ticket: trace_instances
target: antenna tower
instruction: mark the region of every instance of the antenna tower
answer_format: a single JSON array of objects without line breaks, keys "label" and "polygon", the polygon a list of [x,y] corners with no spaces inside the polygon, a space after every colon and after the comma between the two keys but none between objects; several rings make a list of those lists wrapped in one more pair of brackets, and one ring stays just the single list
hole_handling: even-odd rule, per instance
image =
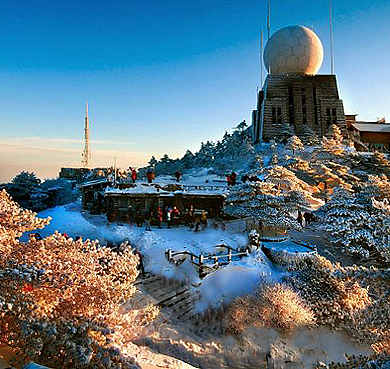
[{"label": "antenna tower", "polygon": [[261,28],[260,33],[260,74],[261,80],[260,89],[262,89],[263,85],[263,31]]},{"label": "antenna tower", "polygon": [[85,143],[84,148],[82,154],[82,163],[83,167],[88,168],[90,168],[91,164],[91,157],[89,133],[89,127],[88,108],[88,103],[86,100],[86,108],[85,127]]},{"label": "antenna tower", "polygon": [[271,5],[270,0],[268,0],[267,3],[267,32],[268,42],[270,38],[270,23],[271,9]]},{"label": "antenna tower", "polygon": [[329,11],[330,29],[330,46],[331,72],[332,76],[334,73],[334,40],[333,33],[332,8],[332,4],[331,0],[329,0]]}]

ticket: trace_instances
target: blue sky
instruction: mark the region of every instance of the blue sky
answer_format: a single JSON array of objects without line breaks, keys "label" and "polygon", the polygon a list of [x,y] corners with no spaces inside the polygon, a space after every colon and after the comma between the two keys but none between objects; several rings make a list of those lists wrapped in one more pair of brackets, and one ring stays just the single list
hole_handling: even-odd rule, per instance
[{"label": "blue sky", "polygon": [[[182,156],[187,148],[197,151],[201,141],[220,139],[226,129],[230,130],[244,118],[248,121],[256,99],[256,88],[260,84],[259,61],[259,30],[266,27],[266,0],[207,0],[81,1],[0,0],[0,181],[9,180],[22,169],[36,171],[41,178],[55,176],[60,166],[79,166],[81,157],[85,104],[85,98],[90,102],[90,112],[93,165],[110,165],[115,155],[120,166],[141,166],[153,155],[160,158],[165,152],[172,157]],[[333,1],[336,67],[341,97],[344,101],[346,113],[359,113],[359,118],[371,120],[384,116],[390,118],[388,61],[390,57],[390,1]],[[310,27],[320,36],[325,48],[325,61],[319,73],[330,73],[329,49],[328,0],[273,0],[272,4],[271,31],[293,24],[300,24]]]}]

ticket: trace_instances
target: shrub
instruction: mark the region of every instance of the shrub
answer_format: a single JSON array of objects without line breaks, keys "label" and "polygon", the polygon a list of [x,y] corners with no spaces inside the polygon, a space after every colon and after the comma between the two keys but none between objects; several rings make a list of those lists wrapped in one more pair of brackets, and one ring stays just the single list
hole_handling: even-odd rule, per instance
[{"label": "shrub", "polygon": [[300,326],[306,325],[310,325],[314,323],[314,315],[309,308],[306,307],[299,295],[286,285],[281,284],[277,284],[273,286],[266,285],[261,287],[254,296],[248,296],[235,299],[229,307],[227,312],[226,323],[228,331],[237,334],[241,333],[250,326],[261,327],[273,327],[279,331],[284,332],[292,331]]}]

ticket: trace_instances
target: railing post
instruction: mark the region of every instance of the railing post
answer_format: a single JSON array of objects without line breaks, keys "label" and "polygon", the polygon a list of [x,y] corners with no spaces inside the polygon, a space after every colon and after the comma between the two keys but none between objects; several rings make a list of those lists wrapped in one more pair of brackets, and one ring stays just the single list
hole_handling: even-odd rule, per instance
[{"label": "railing post", "polygon": [[201,279],[205,276],[204,273],[204,259],[203,255],[199,255],[199,276]]},{"label": "railing post", "polygon": [[165,254],[168,261],[171,261],[172,259],[172,250],[169,249],[165,251]]}]

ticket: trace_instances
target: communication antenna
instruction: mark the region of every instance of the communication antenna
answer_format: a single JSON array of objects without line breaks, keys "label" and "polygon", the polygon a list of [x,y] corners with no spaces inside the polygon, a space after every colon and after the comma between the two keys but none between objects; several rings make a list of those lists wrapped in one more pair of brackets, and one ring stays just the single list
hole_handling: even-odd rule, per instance
[{"label": "communication antenna", "polygon": [[116,156],[114,156],[114,188],[116,188],[117,180],[117,176],[116,161]]},{"label": "communication antenna", "polygon": [[270,38],[270,21],[271,11],[271,7],[270,0],[268,0],[267,3],[267,32],[268,42]]},{"label": "communication antenna", "polygon": [[334,43],[332,17],[332,4],[331,0],[329,0],[329,11],[330,29],[330,49],[331,69],[331,73],[333,76],[334,72]]},{"label": "communication antenna", "polygon": [[91,156],[90,145],[89,126],[88,107],[88,103],[86,100],[86,107],[85,128],[85,139],[84,148],[82,154],[82,163],[83,167],[88,168],[90,168],[91,164]]},{"label": "communication antenna", "polygon": [[260,89],[262,89],[263,83],[263,32],[261,28],[260,33],[260,72],[261,80]]}]

